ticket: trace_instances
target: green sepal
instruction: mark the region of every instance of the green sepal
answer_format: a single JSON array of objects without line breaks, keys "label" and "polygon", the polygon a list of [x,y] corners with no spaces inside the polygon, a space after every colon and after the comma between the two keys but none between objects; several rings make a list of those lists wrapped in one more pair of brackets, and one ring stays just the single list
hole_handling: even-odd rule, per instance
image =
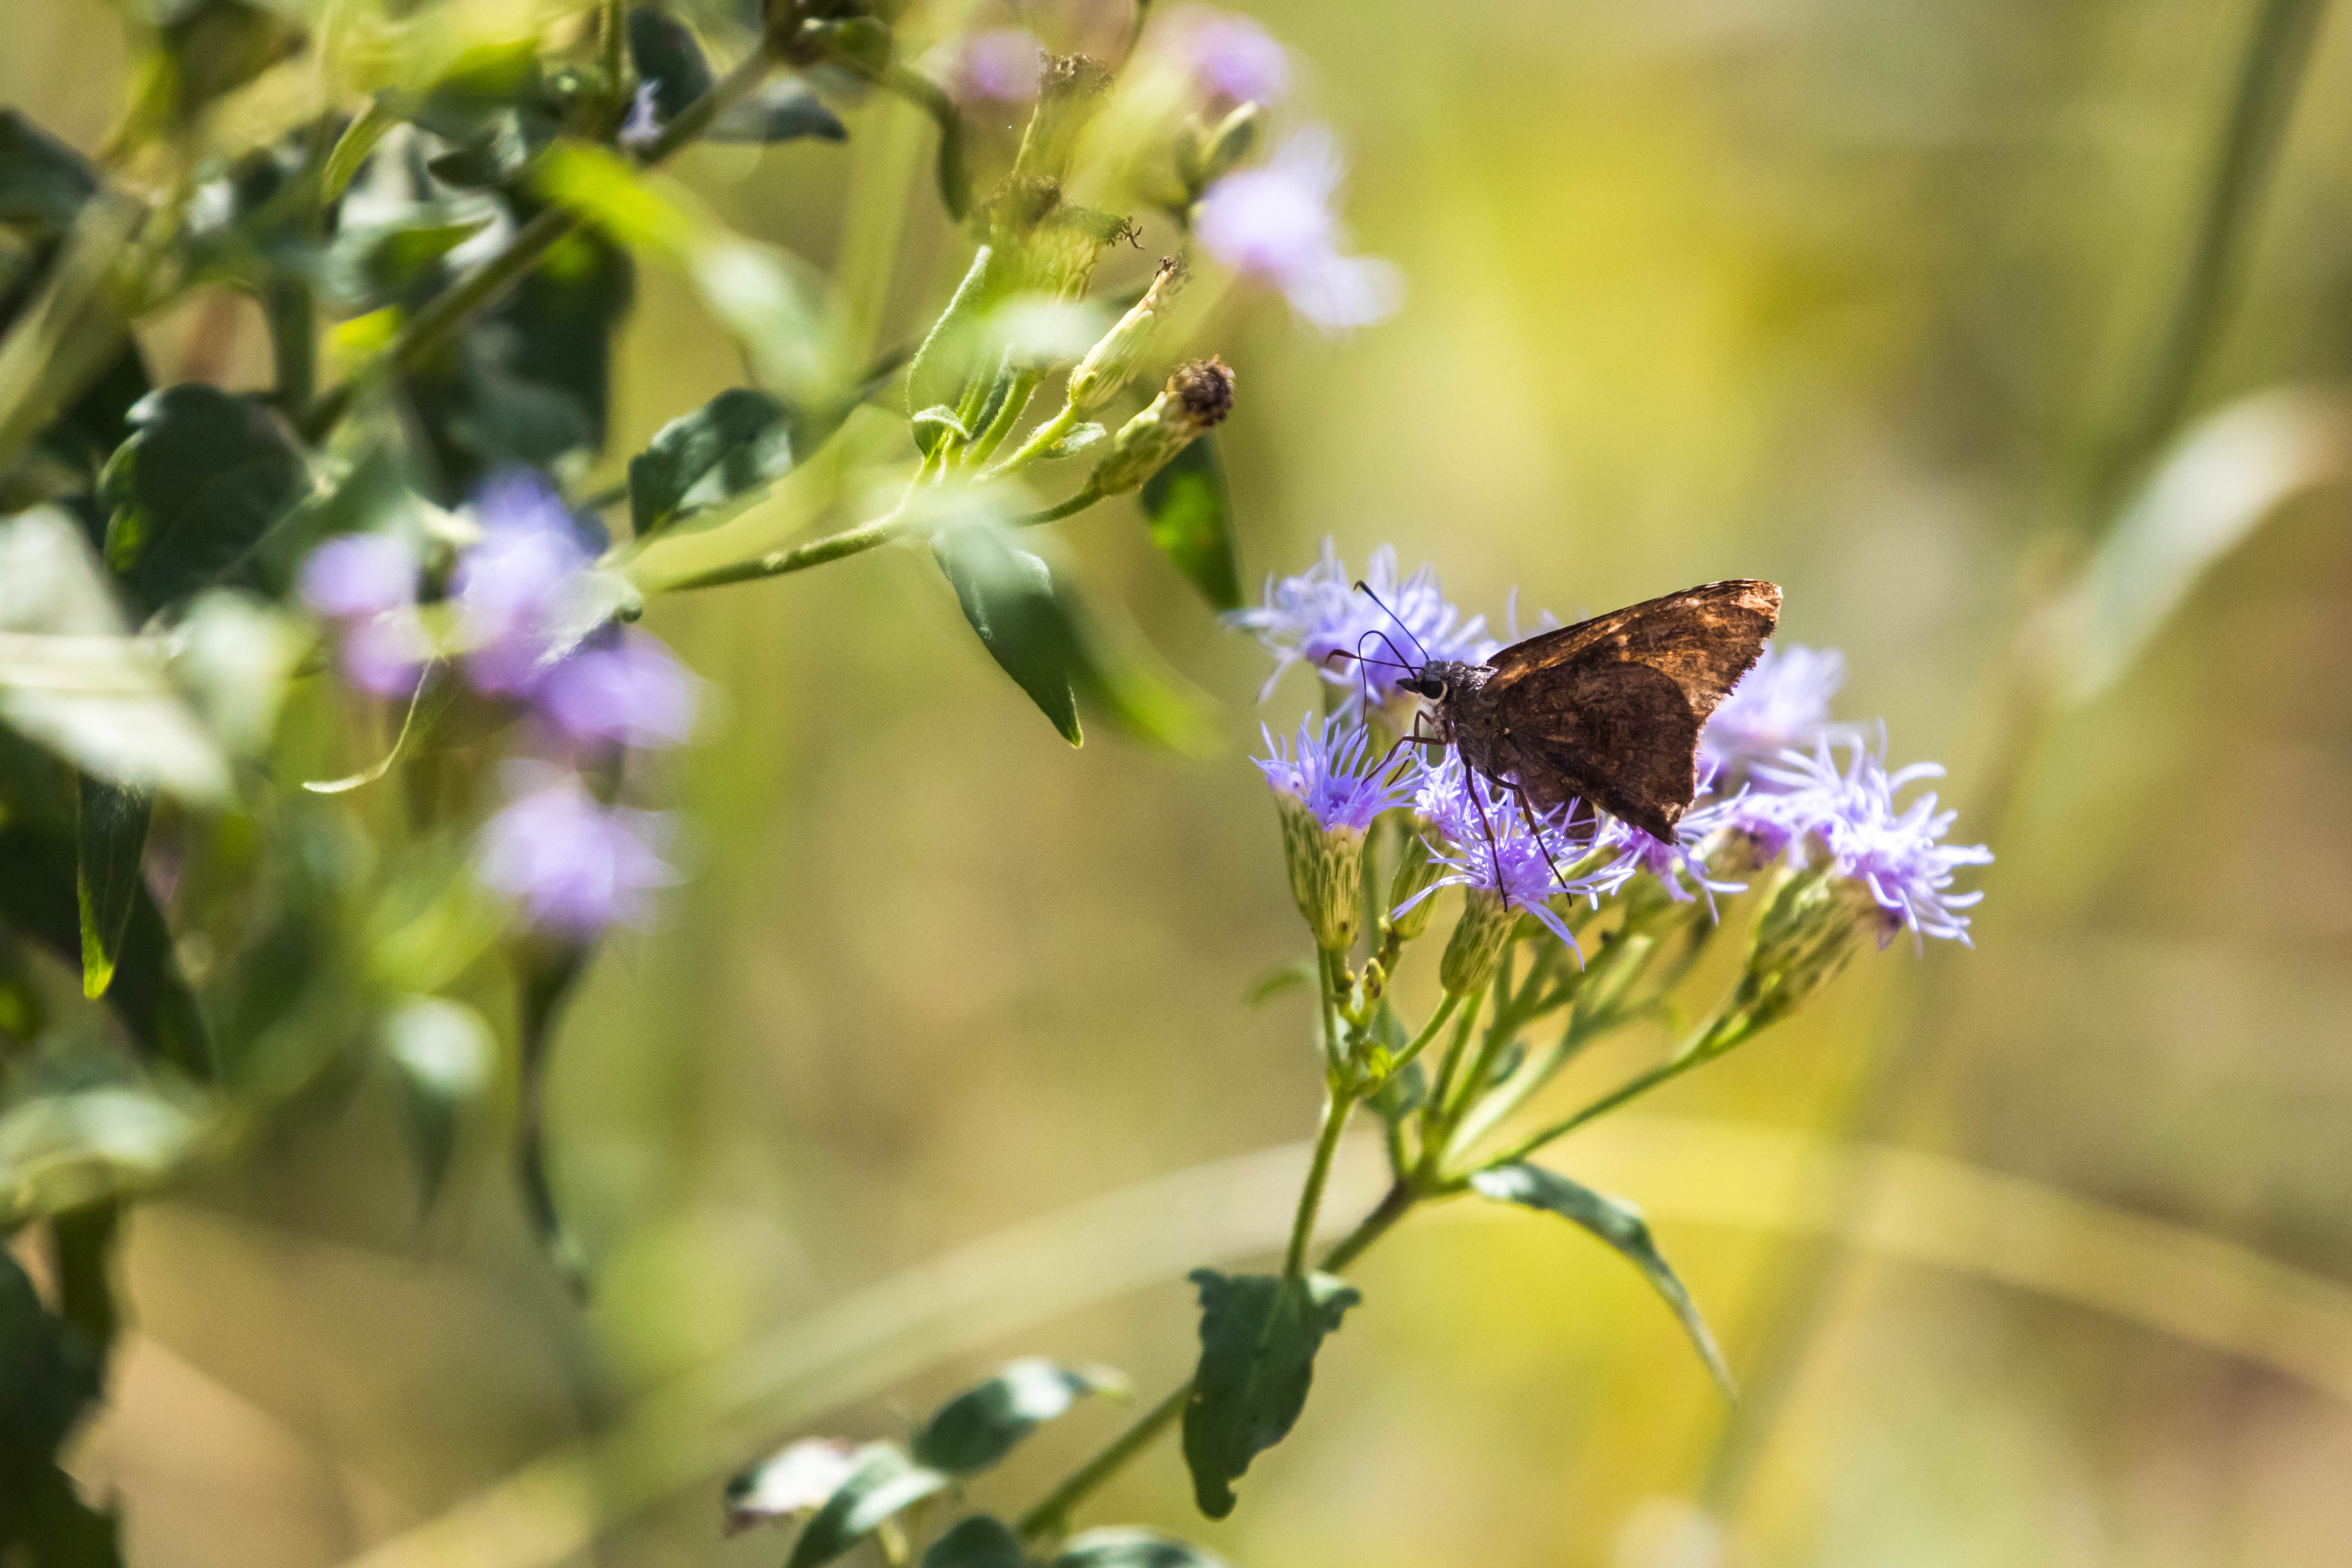
[{"label": "green sepal", "polygon": [[914,1440],[913,1452],[919,1462],[958,1475],[973,1474],[995,1465],[1038,1426],[1065,1413],[1080,1399],[1094,1393],[1125,1393],[1128,1384],[1119,1374],[1101,1367],[1065,1366],[1034,1356],[1010,1363],[992,1377],[948,1401],[930,1418]]},{"label": "green sepal", "polygon": [[1557,1215],[1590,1231],[1635,1265],[1673,1310],[1707,1369],[1729,1396],[1737,1398],[1737,1386],[1715,1340],[1687,1290],[1663,1257],[1641,1210],[1627,1201],[1594,1191],[1542,1166],[1520,1163],[1490,1167],[1472,1173],[1471,1185],[1485,1197]]},{"label": "green sepal", "polygon": [[1302,1413],[1311,1383],[1314,1358],[1325,1336],[1338,1329],[1346,1311],[1362,1299],[1357,1289],[1321,1272],[1289,1280],[1272,1275],[1227,1276],[1203,1268],[1189,1276],[1200,1292],[1202,1354],[1183,1420],[1182,1447],[1199,1507],[1210,1519],[1226,1518],[1237,1501],[1230,1483],[1245,1473],[1255,1456],[1283,1440]]}]

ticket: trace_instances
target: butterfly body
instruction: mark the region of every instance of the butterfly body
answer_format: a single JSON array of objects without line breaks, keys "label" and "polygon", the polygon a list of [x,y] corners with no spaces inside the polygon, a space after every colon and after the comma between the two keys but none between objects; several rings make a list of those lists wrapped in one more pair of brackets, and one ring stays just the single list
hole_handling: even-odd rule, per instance
[{"label": "butterfly body", "polygon": [[1735,580],[1706,584],[1548,632],[1502,649],[1485,664],[1429,661],[1402,686],[1425,698],[1438,737],[1457,748],[1467,766],[1517,791],[1535,811],[1549,813],[1573,800],[1586,801],[1667,841],[1696,795],[1698,732],[1726,695],[1756,661],[1777,623],[1781,591],[1769,582]]}]

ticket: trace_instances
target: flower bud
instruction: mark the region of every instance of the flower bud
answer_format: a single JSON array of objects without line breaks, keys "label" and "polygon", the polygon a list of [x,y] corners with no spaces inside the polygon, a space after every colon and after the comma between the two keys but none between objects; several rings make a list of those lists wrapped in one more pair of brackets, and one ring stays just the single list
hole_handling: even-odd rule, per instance
[{"label": "flower bud", "polygon": [[1275,792],[1282,828],[1284,847],[1294,899],[1323,951],[1344,953],[1352,948],[1360,930],[1362,909],[1362,872],[1367,830],[1347,826],[1325,827],[1307,802],[1280,789]]},{"label": "flower bud", "polygon": [[1163,317],[1184,281],[1188,268],[1180,258],[1164,258],[1157,275],[1144,295],[1088,353],[1068,377],[1067,402],[1076,412],[1088,412],[1108,401],[1134,374],[1156,322]]},{"label": "flower bud", "polygon": [[1066,175],[1078,134],[1102,100],[1111,79],[1109,70],[1084,55],[1047,57],[1037,102],[1015,157],[1013,179],[1041,178],[1058,181]]},{"label": "flower bud", "polygon": [[1232,409],[1234,374],[1221,360],[1213,358],[1180,365],[1154,402],[1117,431],[1111,451],[1094,470],[1092,487],[1106,497],[1136,489],[1192,440],[1222,421]]},{"label": "flower bud", "polygon": [[1865,894],[1858,898],[1824,867],[1791,876],[1778,888],[1759,919],[1747,965],[1732,994],[1688,1054],[1703,1058],[1720,1054],[1790,1015],[1837,973],[1848,959],[1864,914],[1876,910]]},{"label": "flower bud", "polygon": [[1440,980],[1449,993],[1466,995],[1481,991],[1490,980],[1505,942],[1517,924],[1517,913],[1493,889],[1473,887],[1466,889],[1463,911],[1441,960]]},{"label": "flower bud", "polygon": [[[1412,941],[1423,935],[1434,914],[1435,898],[1423,896],[1448,868],[1434,858],[1424,834],[1434,829],[1416,816],[1408,823],[1389,893],[1389,927],[1400,940]],[[1415,899],[1411,908],[1396,913],[1400,907]]]},{"label": "flower bud", "polygon": [[1179,150],[1179,170],[1195,197],[1210,184],[1242,163],[1256,146],[1264,112],[1256,102],[1242,102],[1215,126],[1196,128]]}]

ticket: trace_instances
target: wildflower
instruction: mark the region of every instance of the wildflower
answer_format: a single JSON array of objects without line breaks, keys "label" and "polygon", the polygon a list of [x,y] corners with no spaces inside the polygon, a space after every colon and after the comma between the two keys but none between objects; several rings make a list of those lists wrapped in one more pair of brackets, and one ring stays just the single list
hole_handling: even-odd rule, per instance
[{"label": "wildflower", "polygon": [[858,1468],[860,1452],[846,1440],[814,1437],[794,1442],[758,1465],[730,1479],[726,1489],[729,1534],[761,1524],[787,1521],[822,1507]]},{"label": "wildflower", "polygon": [[1792,858],[1802,861],[1808,842],[1818,844],[1831,872],[1866,895],[1882,948],[1906,929],[1921,947],[1927,936],[1969,943],[1969,917],[1960,912],[1981,900],[1981,891],[1957,895],[1949,891],[1958,867],[1990,863],[1993,858],[1988,847],[1943,844],[1958,812],[1938,810],[1932,791],[1898,808],[1895,797],[1912,783],[1943,774],[1939,764],[1919,763],[1888,773],[1879,754],[1854,740],[1847,766],[1839,767],[1826,737],[1809,753],[1789,752],[1776,766],[1757,768],[1757,775],[1786,792],[1776,805],[1769,795],[1742,814],[1750,821],[1760,819],[1784,835]]},{"label": "wildflower", "polygon": [[1778,758],[1784,750],[1808,748],[1831,731],[1829,703],[1843,683],[1844,669],[1841,652],[1792,646],[1767,648],[1755,665],[1733,689],[1702,730],[1698,752],[1705,764],[1727,772]]},{"label": "wildflower", "polygon": [[1181,30],[1181,49],[1196,82],[1210,95],[1234,102],[1273,103],[1284,96],[1289,82],[1288,52],[1255,22],[1244,16],[1202,11],[1183,14],[1177,22]]},{"label": "wildflower", "polygon": [[615,922],[635,923],[645,910],[647,892],[677,879],[656,847],[665,821],[659,815],[602,805],[591,797],[577,777],[563,770],[520,765],[510,770],[518,787],[514,798],[483,826],[477,842],[476,874],[483,885],[522,900],[532,926],[573,940],[587,940]]},{"label": "wildflower", "polygon": [[1234,375],[1218,358],[1179,365],[1155,401],[1126,423],[1112,437],[1109,453],[1097,465],[1089,483],[1102,495],[1115,495],[1137,489],[1200,435],[1222,422],[1232,410]]},{"label": "wildflower", "polygon": [[1264,165],[1228,174],[1209,187],[1193,213],[1193,231],[1205,253],[1234,271],[1280,288],[1296,312],[1327,332],[1369,324],[1393,313],[1402,300],[1402,276],[1392,264],[1375,258],[1340,255],[1340,230],[1329,206],[1341,170],[1328,130],[1313,126],[1293,134]]},{"label": "wildflower", "polygon": [[1342,952],[1352,947],[1363,917],[1362,868],[1368,830],[1381,813],[1412,798],[1416,782],[1412,765],[1371,771],[1370,736],[1350,715],[1339,713],[1318,724],[1302,719],[1292,750],[1263,730],[1270,755],[1255,761],[1275,793],[1282,822],[1286,857],[1295,900],[1323,950]]},{"label": "wildflower", "polygon": [[433,646],[415,609],[422,563],[405,540],[389,533],[352,533],[329,539],[313,550],[302,567],[297,591],[314,610],[338,623],[340,660],[345,672],[354,684],[376,696],[388,696],[414,688],[420,669],[432,656]]},{"label": "wildflower", "polygon": [[[1299,575],[1268,578],[1263,607],[1228,614],[1227,625],[1255,633],[1276,664],[1261,694],[1262,701],[1286,668],[1303,661],[1331,683],[1360,693],[1369,688],[1376,703],[1386,703],[1408,671],[1396,666],[1425,659],[1482,660],[1496,646],[1486,637],[1483,616],[1463,622],[1440,591],[1433,567],[1425,565],[1409,578],[1399,581],[1395,550],[1385,545],[1372,552],[1364,578],[1371,595],[1360,592],[1328,536],[1318,562]],[[1358,655],[1385,662],[1358,664]]]},{"label": "wildflower", "polygon": [[1530,828],[1517,796],[1449,754],[1438,767],[1425,770],[1414,804],[1416,813],[1435,826],[1448,847],[1431,846],[1433,862],[1448,868],[1412,900],[1414,905],[1448,885],[1465,888],[1465,911],[1441,963],[1441,980],[1450,991],[1472,991],[1484,983],[1521,911],[1534,916],[1573,951],[1578,951],[1573,936],[1551,901],[1555,892],[1571,899],[1598,895],[1622,882],[1607,869],[1564,880],[1564,867],[1580,858],[1578,847],[1566,842],[1554,822]]},{"label": "wildflower", "polygon": [[641,749],[683,743],[690,732],[698,703],[698,680],[655,637],[630,627],[604,643],[582,648],[549,669],[535,696],[541,712],[574,742],[603,740]]},{"label": "wildflower", "polygon": [[1046,54],[1037,37],[1023,28],[1003,28],[975,33],[961,41],[950,71],[950,91],[960,102],[1022,104],[1036,96],[1043,77]]},{"label": "wildflower", "polygon": [[467,650],[467,675],[478,689],[496,694],[521,694],[537,684],[567,582],[589,559],[570,516],[558,497],[532,474],[515,470],[492,480],[478,496],[475,509],[484,528],[483,537],[460,557],[451,584],[459,608],[458,633]]},{"label": "wildflower", "polygon": [[642,153],[658,141],[663,130],[658,115],[657,100],[662,85],[658,79],[644,80],[634,93],[630,112],[617,132],[616,139],[620,145],[630,152]]},{"label": "wildflower", "polygon": [[1740,824],[1738,799],[1711,802],[1686,811],[1675,825],[1675,837],[1672,842],[1659,840],[1643,829],[1616,817],[1605,818],[1590,848],[1612,857],[1602,875],[1614,875],[1620,887],[1635,874],[1646,874],[1654,879],[1675,902],[1704,897],[1712,914],[1715,896],[1744,892],[1746,885],[1709,871],[1706,850],[1719,832]]}]

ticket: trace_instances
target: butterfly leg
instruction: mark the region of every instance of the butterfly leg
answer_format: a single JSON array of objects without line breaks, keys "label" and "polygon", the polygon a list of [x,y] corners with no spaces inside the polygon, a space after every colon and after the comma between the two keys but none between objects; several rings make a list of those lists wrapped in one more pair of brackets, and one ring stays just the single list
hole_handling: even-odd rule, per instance
[{"label": "butterfly leg", "polygon": [[1499,844],[1486,812],[1476,781],[1481,776],[1473,770],[1465,779],[1466,791],[1477,811],[1490,850],[1496,890],[1507,907],[1508,898],[1504,884],[1499,857]]},{"label": "butterfly leg", "polygon": [[1556,882],[1564,892],[1568,890],[1567,881],[1532,810],[1529,799],[1524,785],[1515,781],[1507,782],[1497,780],[1498,784],[1514,795],[1517,802],[1521,815],[1536,841],[1543,849]]}]

